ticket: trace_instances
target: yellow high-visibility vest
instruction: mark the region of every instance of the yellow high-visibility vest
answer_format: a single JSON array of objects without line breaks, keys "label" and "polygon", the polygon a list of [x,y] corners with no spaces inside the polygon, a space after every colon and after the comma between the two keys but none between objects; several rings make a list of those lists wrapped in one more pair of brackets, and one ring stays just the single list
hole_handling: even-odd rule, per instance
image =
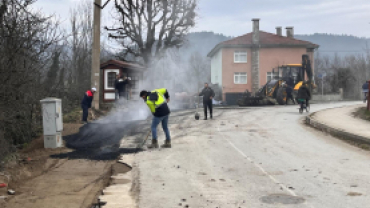
[{"label": "yellow high-visibility vest", "polygon": [[149,96],[147,96],[147,100],[146,103],[153,114],[156,112],[156,109],[166,103],[166,100],[164,94],[166,93],[167,89],[163,88],[159,89],[156,89],[150,92],[153,93],[157,93],[158,95],[158,99],[155,101],[153,101],[149,100]]}]

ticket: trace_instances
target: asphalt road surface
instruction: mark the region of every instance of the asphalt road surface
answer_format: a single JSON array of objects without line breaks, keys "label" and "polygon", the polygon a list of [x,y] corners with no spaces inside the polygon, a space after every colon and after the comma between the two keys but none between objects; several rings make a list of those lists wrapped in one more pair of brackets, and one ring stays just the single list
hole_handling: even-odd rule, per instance
[{"label": "asphalt road surface", "polygon": [[[136,155],[136,165],[139,170],[140,189],[139,208],[206,207],[218,208],[227,207],[247,207],[251,208],[268,207],[274,208],[279,207],[338,208],[361,208],[370,207],[370,152],[363,150],[303,125],[304,116],[299,114],[296,106],[274,106],[269,107],[234,109],[215,109],[214,120],[196,121],[193,114],[178,116],[174,113],[170,119],[173,149],[163,149],[142,152]],[[358,102],[344,103],[333,104],[319,104],[310,106],[312,111],[347,105],[358,104]],[[164,139],[164,135],[160,134],[160,143]]]}]

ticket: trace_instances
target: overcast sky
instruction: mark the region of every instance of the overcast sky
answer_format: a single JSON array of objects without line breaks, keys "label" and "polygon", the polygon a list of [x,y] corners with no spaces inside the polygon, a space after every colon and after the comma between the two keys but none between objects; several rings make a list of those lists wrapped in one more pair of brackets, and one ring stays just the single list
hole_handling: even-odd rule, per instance
[{"label": "overcast sky", "polygon": [[[370,0],[200,0],[197,24],[193,31],[211,31],[224,34],[230,36],[237,36],[251,32],[252,28],[251,18],[261,18],[260,27],[262,31],[275,32],[275,26],[294,26],[296,34],[330,33],[337,34],[346,34],[370,38]],[[77,2],[85,0],[39,0],[35,5],[44,12],[58,15],[63,20],[68,24],[68,17],[69,9],[74,6]],[[110,20],[110,12],[113,4],[112,0],[110,8],[104,10],[103,17],[104,24],[109,24]],[[87,0],[92,2],[94,0]]]}]

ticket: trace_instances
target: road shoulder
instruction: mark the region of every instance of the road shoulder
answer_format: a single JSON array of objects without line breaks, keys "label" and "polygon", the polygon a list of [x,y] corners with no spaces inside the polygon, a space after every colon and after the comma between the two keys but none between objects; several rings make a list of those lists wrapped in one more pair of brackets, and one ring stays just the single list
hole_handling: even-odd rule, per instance
[{"label": "road shoulder", "polygon": [[353,113],[359,108],[363,107],[363,105],[353,105],[349,106],[344,107],[327,109],[313,113],[306,117],[306,124],[314,128],[344,140],[358,144],[362,148],[366,149],[370,149],[370,133],[369,122],[354,116]]}]

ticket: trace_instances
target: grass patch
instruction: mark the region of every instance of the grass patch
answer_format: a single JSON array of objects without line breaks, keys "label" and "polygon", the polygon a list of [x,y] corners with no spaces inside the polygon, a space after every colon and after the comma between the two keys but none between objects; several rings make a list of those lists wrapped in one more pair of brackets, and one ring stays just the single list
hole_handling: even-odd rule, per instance
[{"label": "grass patch", "polygon": [[[69,112],[64,114],[63,117],[63,123],[71,123],[73,124],[80,123],[82,119],[82,109],[79,107],[76,108]],[[106,116],[108,112],[108,111],[97,110],[93,109],[94,115],[95,113],[96,119],[97,119],[103,116]],[[88,115],[88,121],[91,121],[92,119],[90,112]],[[91,110],[90,108],[89,110]]]},{"label": "grass patch", "polygon": [[368,112],[366,107],[360,107],[362,108],[358,108],[354,113],[353,111],[353,116],[360,118],[364,120],[370,121],[370,112],[369,110]]},{"label": "grass patch", "polygon": [[80,108],[76,108],[71,111],[63,115],[63,122],[66,123],[77,123],[81,121],[82,111],[82,109]]}]

